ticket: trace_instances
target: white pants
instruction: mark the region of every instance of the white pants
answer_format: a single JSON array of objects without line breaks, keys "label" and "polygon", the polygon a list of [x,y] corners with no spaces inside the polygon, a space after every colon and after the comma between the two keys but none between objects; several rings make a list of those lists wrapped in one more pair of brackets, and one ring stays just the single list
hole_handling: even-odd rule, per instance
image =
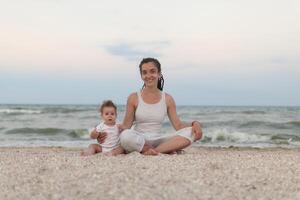
[{"label": "white pants", "polygon": [[141,152],[145,143],[149,144],[154,147],[156,147],[160,144],[166,141],[171,139],[173,137],[178,135],[183,137],[189,140],[191,143],[194,142],[194,136],[192,133],[192,127],[187,127],[182,129],[181,129],[172,134],[161,134],[141,133],[136,131],[132,129],[127,129],[122,132],[120,136],[121,145],[127,152],[131,152],[136,151]]}]

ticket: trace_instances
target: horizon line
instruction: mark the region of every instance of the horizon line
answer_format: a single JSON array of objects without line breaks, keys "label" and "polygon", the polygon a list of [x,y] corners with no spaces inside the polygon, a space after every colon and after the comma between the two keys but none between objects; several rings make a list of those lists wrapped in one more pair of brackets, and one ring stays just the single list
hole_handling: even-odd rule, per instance
[{"label": "horizon line", "polygon": [[[191,104],[176,104],[176,106],[192,106],[211,107],[250,107],[300,107],[300,105],[266,105],[262,104],[258,105],[252,104],[246,104],[236,105],[214,104],[210,105],[206,104],[197,104],[199,105]],[[68,105],[73,106],[71,105],[78,106],[88,106],[97,105],[98,107],[99,103],[94,103],[0,103],[0,105],[48,105],[63,106]],[[117,106],[126,106],[126,104],[120,104],[116,103]]]}]

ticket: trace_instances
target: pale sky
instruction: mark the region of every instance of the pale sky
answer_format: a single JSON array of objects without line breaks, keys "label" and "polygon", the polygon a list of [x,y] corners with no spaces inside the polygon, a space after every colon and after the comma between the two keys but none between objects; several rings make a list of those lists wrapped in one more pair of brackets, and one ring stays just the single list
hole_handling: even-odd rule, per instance
[{"label": "pale sky", "polygon": [[86,1],[64,0],[12,0],[8,1],[0,0],[0,103],[96,104],[105,99],[111,99],[119,104],[125,104],[129,94],[140,89],[142,85],[138,68],[139,63],[143,57],[155,57],[161,62],[163,74],[165,78],[165,91],[173,96],[178,105],[300,105],[300,2],[296,0],[263,0],[243,1],[237,0],[195,1],[155,0],[150,1],[132,0],[123,1],[109,0],[105,1],[93,0]]}]

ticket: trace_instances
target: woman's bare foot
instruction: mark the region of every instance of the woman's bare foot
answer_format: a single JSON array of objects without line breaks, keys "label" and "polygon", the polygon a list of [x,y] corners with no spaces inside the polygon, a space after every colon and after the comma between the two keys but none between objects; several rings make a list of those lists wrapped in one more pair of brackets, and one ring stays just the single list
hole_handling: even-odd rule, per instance
[{"label": "woman's bare foot", "polygon": [[183,154],[186,152],[183,150],[176,150],[171,152],[170,151],[169,155],[176,155]]},{"label": "woman's bare foot", "polygon": [[141,154],[146,155],[153,155],[151,156],[159,155],[159,152],[158,152],[154,149],[151,148],[149,149],[143,153]]},{"label": "woman's bare foot", "polygon": [[179,154],[185,154],[186,153],[185,150],[177,150],[176,153]]},{"label": "woman's bare foot", "polygon": [[173,151],[168,154],[170,155],[177,155],[177,152],[175,151]]}]

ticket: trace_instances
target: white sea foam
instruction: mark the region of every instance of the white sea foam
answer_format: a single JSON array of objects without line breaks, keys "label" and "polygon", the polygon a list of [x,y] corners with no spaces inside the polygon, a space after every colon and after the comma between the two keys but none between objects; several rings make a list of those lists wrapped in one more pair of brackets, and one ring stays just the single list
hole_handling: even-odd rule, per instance
[{"label": "white sea foam", "polygon": [[18,113],[23,114],[38,114],[42,112],[40,110],[36,110],[20,109],[0,109],[0,113],[11,114],[20,114]]},{"label": "white sea foam", "polygon": [[205,137],[206,136],[209,138],[211,138],[211,142],[215,143],[216,142],[228,142],[233,143],[231,142],[238,143],[246,143],[265,142],[270,142],[270,136],[264,136],[255,134],[251,134],[237,131],[229,131],[226,129],[218,129],[210,131],[209,131],[205,133]]}]

